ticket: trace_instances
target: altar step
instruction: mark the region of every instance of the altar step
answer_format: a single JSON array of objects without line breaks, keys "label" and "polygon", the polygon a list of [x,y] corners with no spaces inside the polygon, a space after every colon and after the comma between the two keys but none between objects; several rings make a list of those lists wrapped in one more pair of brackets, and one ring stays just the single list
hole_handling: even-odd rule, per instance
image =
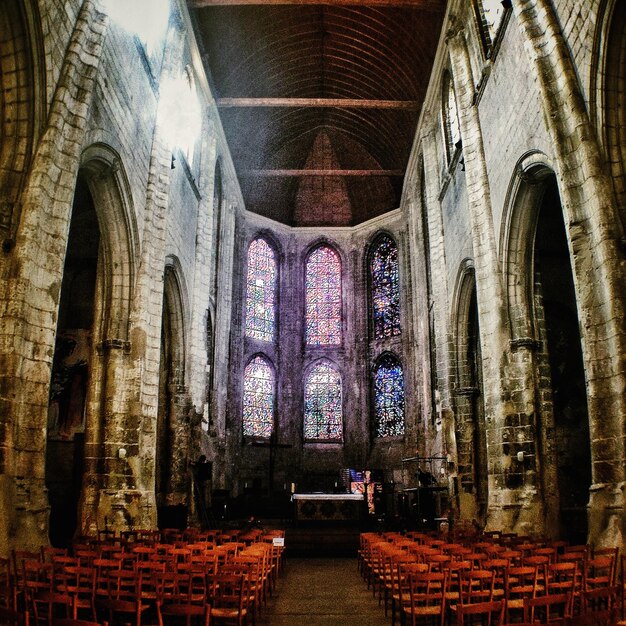
[{"label": "altar step", "polygon": [[353,557],[357,555],[359,544],[359,528],[355,526],[338,526],[329,525],[313,527],[292,527],[286,529],[285,542],[288,556],[303,556],[307,557],[348,556]]}]

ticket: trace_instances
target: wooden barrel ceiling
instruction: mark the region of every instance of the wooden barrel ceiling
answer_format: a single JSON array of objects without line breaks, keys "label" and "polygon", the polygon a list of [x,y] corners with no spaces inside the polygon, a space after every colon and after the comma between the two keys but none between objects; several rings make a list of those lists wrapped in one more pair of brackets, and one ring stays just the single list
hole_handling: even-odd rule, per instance
[{"label": "wooden barrel ceiling", "polygon": [[248,210],[292,226],[354,226],[398,207],[404,174],[441,29],[446,0],[368,0],[329,0],[321,4],[306,0],[189,0],[195,27]]}]

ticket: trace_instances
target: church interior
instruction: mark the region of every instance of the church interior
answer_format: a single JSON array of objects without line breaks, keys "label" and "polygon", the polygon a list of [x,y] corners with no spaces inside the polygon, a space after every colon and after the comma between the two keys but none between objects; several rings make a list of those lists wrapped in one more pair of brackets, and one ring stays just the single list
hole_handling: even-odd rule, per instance
[{"label": "church interior", "polygon": [[617,0],[1,0],[0,22],[0,557],[45,546],[66,548],[79,537],[183,529],[281,528],[319,540],[349,532],[472,532],[479,536],[512,536],[622,550],[626,521],[624,490],[626,475],[626,4]]}]

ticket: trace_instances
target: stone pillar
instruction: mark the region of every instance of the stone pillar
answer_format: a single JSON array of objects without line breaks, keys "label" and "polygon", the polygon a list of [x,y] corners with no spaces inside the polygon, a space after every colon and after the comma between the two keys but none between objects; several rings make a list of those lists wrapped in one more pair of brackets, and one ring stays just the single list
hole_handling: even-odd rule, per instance
[{"label": "stone pillar", "polygon": [[206,433],[209,429],[209,403],[212,355],[207,352],[212,349],[208,343],[209,321],[214,322],[214,316],[210,315],[212,275],[211,259],[213,214],[217,209],[213,205],[215,177],[216,143],[214,124],[206,121],[203,126],[200,156],[202,160],[198,182],[201,198],[199,202],[196,235],[197,239],[193,293],[193,305],[191,327],[190,355],[191,361],[191,379],[189,385],[196,414],[200,417],[201,428]]},{"label": "stone pillar", "polygon": [[45,447],[49,389],[61,284],[75,185],[86,128],[106,31],[106,18],[100,11],[96,0],[84,0],[78,14],[62,66],[58,84],[50,108],[49,119],[34,156],[27,183],[19,201],[20,222],[17,229],[15,245],[6,264],[8,273],[1,282],[2,328],[0,332],[0,545],[0,552],[8,551],[13,544],[31,548],[47,543],[48,505],[45,483]]},{"label": "stone pillar", "polygon": [[626,352],[625,267],[621,226],[610,178],[606,173],[598,143],[588,116],[572,58],[552,3],[548,0],[514,0],[513,5],[529,58],[535,67],[544,117],[555,149],[559,187],[562,195],[565,224],[572,258],[579,313],[583,353],[587,382],[592,458],[592,482],[589,507],[590,542],[598,544],[622,545],[624,530],[624,416],[626,412],[626,372],[623,359]]},{"label": "stone pillar", "polygon": [[[473,249],[483,371],[489,486],[487,526],[494,528],[508,528],[522,532],[543,532],[543,510],[537,493],[536,468],[535,443],[533,411],[522,410],[512,402],[507,387],[509,360],[509,337],[502,277],[498,261],[491,198],[479,114],[474,98],[474,81],[464,30],[453,16],[447,38],[462,138]],[[514,453],[522,443],[529,452],[520,463]],[[511,440],[515,441],[515,446],[510,445]]]},{"label": "stone pillar", "polygon": [[[155,475],[156,429],[158,401],[166,237],[166,220],[170,179],[171,149],[165,145],[162,125],[165,121],[157,112],[148,174],[142,243],[130,322],[128,363],[112,370],[113,361],[109,358],[106,387],[102,392],[105,398],[101,447],[95,516],[90,513],[91,524],[95,517],[98,528],[108,527],[119,531],[134,528],[152,528],[156,526]],[[169,27],[161,78],[180,74],[182,65],[183,33],[180,24]],[[85,476],[85,488],[94,481],[93,476]],[[85,525],[87,511],[83,511],[83,529]],[[114,406],[114,410],[107,410],[106,406]],[[159,101],[159,109],[165,104]],[[114,379],[122,377],[119,383]]]}]

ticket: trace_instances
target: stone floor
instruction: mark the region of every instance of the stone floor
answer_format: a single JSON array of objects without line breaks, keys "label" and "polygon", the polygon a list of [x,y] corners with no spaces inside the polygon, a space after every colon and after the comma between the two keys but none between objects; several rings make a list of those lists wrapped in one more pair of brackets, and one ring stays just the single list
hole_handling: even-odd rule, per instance
[{"label": "stone floor", "polygon": [[366,587],[358,572],[355,558],[290,558],[283,576],[279,580],[277,588],[258,622],[259,626],[388,626],[391,622],[390,618],[385,618],[383,606],[378,606],[378,601]]}]

